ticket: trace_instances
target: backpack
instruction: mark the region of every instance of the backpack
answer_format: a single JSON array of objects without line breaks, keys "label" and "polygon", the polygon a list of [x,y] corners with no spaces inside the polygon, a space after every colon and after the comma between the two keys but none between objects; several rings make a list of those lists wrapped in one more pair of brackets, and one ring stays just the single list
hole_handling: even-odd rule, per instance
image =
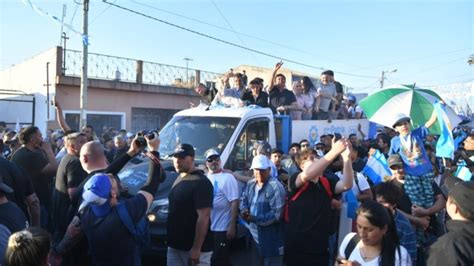
[{"label": "backpack", "polygon": [[124,203],[119,203],[117,206],[118,213],[120,218],[122,222],[133,236],[136,244],[142,249],[148,247],[150,242],[149,225],[147,218],[144,215],[135,225]]},{"label": "backpack", "polygon": [[346,260],[348,260],[351,254],[357,245],[359,243],[360,239],[359,235],[356,233],[351,239],[347,245],[344,251],[344,255]]},{"label": "backpack", "polygon": [[[296,201],[296,200],[303,192],[307,190],[310,184],[309,180],[308,182],[305,182],[301,188],[289,199],[287,197],[286,202],[286,203],[284,207],[283,218],[286,223],[289,223],[289,203],[292,202]],[[333,193],[330,187],[330,185],[329,181],[326,177],[321,176],[319,179],[324,188],[324,189],[327,193],[330,199],[334,198],[333,197]]]}]

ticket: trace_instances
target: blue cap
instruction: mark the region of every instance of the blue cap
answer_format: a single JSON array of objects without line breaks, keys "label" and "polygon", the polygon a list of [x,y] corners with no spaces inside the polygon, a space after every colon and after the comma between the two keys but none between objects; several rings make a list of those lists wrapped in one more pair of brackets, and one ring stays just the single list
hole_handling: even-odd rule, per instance
[{"label": "blue cap", "polygon": [[92,210],[96,216],[102,217],[106,215],[110,212],[111,208],[108,200],[110,196],[112,186],[110,180],[109,176],[103,173],[99,173],[94,175],[88,180],[84,186],[83,191],[82,197],[84,201],[81,205],[79,209],[83,209],[85,206],[90,205]]}]

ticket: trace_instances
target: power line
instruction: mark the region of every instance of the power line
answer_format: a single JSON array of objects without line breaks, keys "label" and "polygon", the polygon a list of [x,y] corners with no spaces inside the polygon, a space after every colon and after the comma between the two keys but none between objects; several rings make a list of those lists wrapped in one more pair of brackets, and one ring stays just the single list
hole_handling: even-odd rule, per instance
[{"label": "power line", "polygon": [[[243,41],[238,32],[234,30],[233,26],[231,24],[224,15],[223,13],[217,5],[213,0],[211,0],[212,3],[218,12],[224,20],[231,30],[232,31],[234,32],[236,36],[240,41],[243,45],[247,46],[247,44]],[[253,53],[249,53],[254,59],[256,62],[260,62],[259,61]]]},{"label": "power line", "polygon": [[329,57],[324,55],[316,54],[297,48],[291,46],[285,45],[271,41],[267,39],[262,38],[245,33],[234,31],[236,30],[226,28],[221,26],[212,24],[207,22],[190,17],[186,16],[173,12],[160,8],[155,7],[135,0],[130,0],[137,4],[145,7],[163,12],[169,14],[196,22],[202,24],[216,28],[226,31],[234,33],[263,42],[267,43],[284,48],[290,50],[309,55],[317,57],[321,57],[350,66],[360,68],[360,66],[349,64],[345,61],[340,60]]},{"label": "power line", "polygon": [[[203,33],[163,20],[140,12],[135,10],[130,9],[126,7],[118,5],[114,3],[107,2],[107,0],[101,0],[105,3],[126,11],[157,21],[173,27],[211,39],[225,44],[249,51],[279,60],[310,68],[321,70],[327,70],[324,68],[315,66],[285,58],[281,57],[265,52],[264,52],[230,42],[207,34]],[[349,73],[337,71],[333,71],[338,73],[338,74],[356,77],[365,78],[378,78],[375,76],[369,76]]]}]

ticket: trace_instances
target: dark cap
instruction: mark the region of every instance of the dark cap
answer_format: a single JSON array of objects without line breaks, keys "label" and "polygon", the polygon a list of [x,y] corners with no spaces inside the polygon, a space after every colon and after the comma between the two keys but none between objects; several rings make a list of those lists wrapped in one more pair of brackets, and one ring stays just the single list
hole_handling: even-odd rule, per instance
[{"label": "dark cap", "polygon": [[391,155],[390,155],[387,161],[389,167],[391,168],[393,166],[403,166],[403,162],[399,154],[393,154]]},{"label": "dark cap", "polygon": [[178,145],[174,151],[170,156],[175,157],[180,157],[182,158],[188,156],[194,157],[195,155],[194,147],[192,145],[183,143],[182,144],[178,144]]},{"label": "dark cap", "polygon": [[6,185],[3,181],[3,179],[0,175],[0,191],[3,191],[5,193],[13,193],[13,189],[10,186]]},{"label": "dark cap", "polygon": [[445,183],[442,187],[443,192],[453,198],[456,202],[461,210],[474,216],[474,181],[464,181],[455,177],[449,176],[445,179]]}]

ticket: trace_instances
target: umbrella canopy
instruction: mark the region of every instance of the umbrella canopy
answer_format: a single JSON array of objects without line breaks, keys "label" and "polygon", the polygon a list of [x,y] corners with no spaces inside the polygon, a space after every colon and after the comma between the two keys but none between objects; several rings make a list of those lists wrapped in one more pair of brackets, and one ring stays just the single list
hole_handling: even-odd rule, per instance
[{"label": "umbrella canopy", "polygon": [[[413,126],[416,127],[423,125],[429,120],[433,111],[433,103],[442,99],[438,94],[430,90],[418,88],[413,85],[397,85],[386,88],[371,95],[365,98],[359,103],[367,117],[371,121],[391,128],[397,114],[402,113],[410,117]],[[447,115],[453,127],[459,124],[461,121],[455,112],[448,106],[446,106]],[[440,129],[437,122],[430,128],[430,132],[434,134],[440,134]]]}]

